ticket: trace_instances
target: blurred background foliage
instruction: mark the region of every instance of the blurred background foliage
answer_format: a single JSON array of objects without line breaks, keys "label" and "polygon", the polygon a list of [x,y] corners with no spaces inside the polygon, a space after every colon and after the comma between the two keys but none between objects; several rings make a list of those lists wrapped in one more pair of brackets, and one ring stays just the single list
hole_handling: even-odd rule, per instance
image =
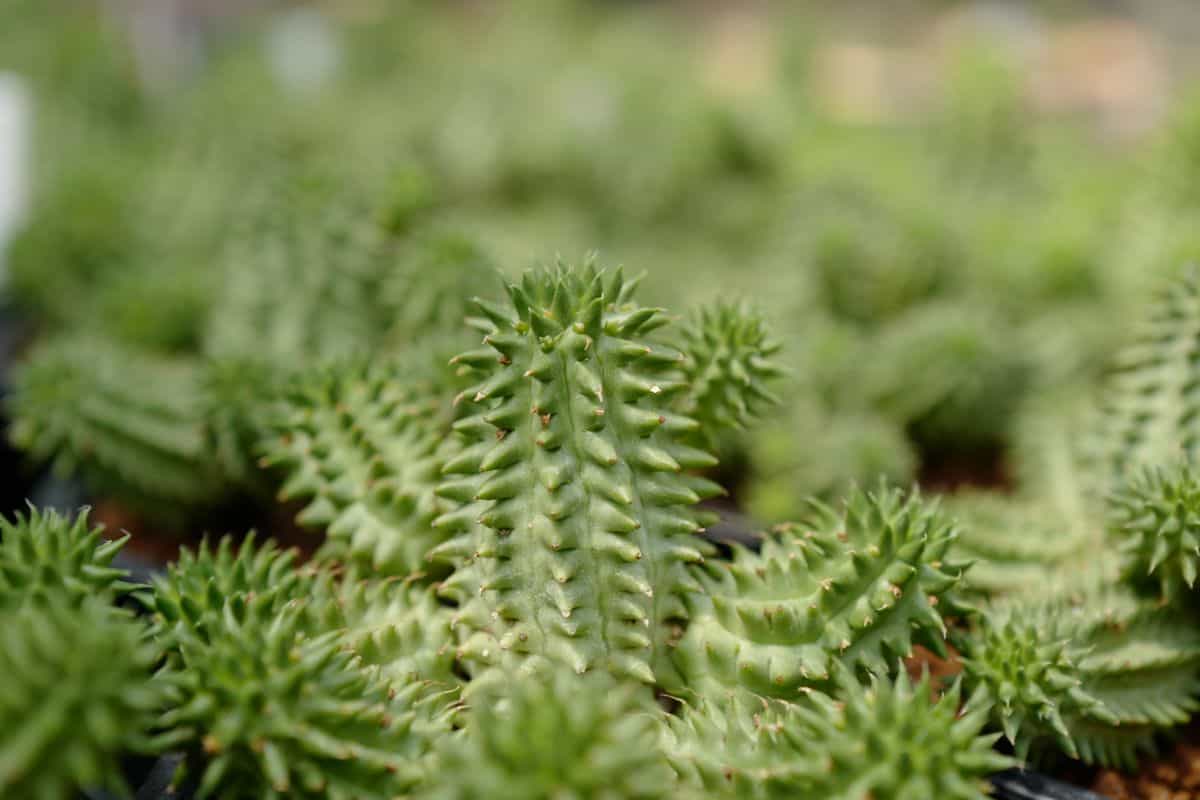
[{"label": "blurred background foliage", "polygon": [[[864,12],[795,4],[536,2],[98,3],[9,0],[0,10],[0,66],[31,87],[35,124],[31,207],[4,257],[9,301],[42,341],[29,351],[14,437],[36,456],[86,468],[91,446],[144,419],[174,470],[145,477],[166,487],[154,506],[213,502],[224,489],[251,487],[261,398],[286,376],[330,360],[419,352],[433,356],[454,352],[469,295],[495,293],[495,274],[598,250],[601,262],[647,273],[645,297],[676,310],[726,297],[749,299],[769,323],[789,372],[775,416],[722,449],[736,499],[762,523],[789,517],[806,492],[829,493],[882,474],[902,483],[1007,485],[1020,466],[1010,452],[1023,433],[1029,397],[1086,395],[1099,379],[1137,304],[1169,274],[1200,255],[1200,93],[1189,84],[1188,32],[1200,30],[1185,4],[930,3]],[[94,417],[61,423],[86,402]],[[1052,409],[1067,426],[1077,402]],[[174,472],[195,463],[195,481]]]}]

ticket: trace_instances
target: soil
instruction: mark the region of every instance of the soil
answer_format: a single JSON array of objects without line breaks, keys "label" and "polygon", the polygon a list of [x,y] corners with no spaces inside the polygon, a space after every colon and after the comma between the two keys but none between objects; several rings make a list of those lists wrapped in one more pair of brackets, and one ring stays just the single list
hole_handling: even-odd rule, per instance
[{"label": "soil", "polygon": [[1109,769],[1099,770],[1091,783],[1091,790],[1114,800],[1200,800],[1200,727],[1194,724],[1169,754],[1162,758],[1142,762],[1136,774],[1128,775]]}]

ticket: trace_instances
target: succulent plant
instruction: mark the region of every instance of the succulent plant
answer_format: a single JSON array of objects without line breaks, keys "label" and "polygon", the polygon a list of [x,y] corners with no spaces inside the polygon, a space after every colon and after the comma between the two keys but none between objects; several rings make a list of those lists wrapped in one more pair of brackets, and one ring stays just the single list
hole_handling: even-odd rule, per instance
[{"label": "succulent plant", "polygon": [[1198,707],[1200,634],[1190,623],[1116,588],[1092,588],[1066,594],[1010,600],[993,605],[981,616],[975,629],[960,640],[966,683],[990,701],[992,720],[1013,744],[1018,758],[1045,757],[1049,745],[1085,762],[1131,768],[1140,753],[1153,751],[1155,732],[1185,722]]},{"label": "succulent plant", "polygon": [[76,339],[50,341],[35,351],[16,373],[10,409],[14,419],[9,434],[15,445],[40,461],[50,461],[60,474],[81,474],[93,490],[107,492],[161,516],[178,516],[181,508],[212,501],[223,490],[223,478],[208,457],[205,441],[202,394],[197,371],[190,363],[165,359],[114,344]]},{"label": "succulent plant", "polygon": [[700,309],[692,315],[680,332],[681,350],[688,356],[682,371],[688,387],[680,405],[679,411],[701,423],[702,441],[709,447],[715,446],[718,432],[744,428],[767,408],[779,403],[779,399],[768,391],[767,386],[782,375],[782,368],[770,360],[780,350],[780,344],[770,338],[763,319],[746,305],[721,301]]},{"label": "succulent plant", "polygon": [[321,555],[332,561],[354,563],[380,574],[400,576],[431,567],[424,557],[445,538],[431,524],[449,506],[435,494],[447,444],[448,404],[428,382],[414,381],[399,369],[331,367],[299,381],[287,399],[277,427],[284,432],[270,447],[264,463],[282,467],[289,475],[279,494],[286,499],[304,498],[310,501],[299,517],[300,523],[325,529],[327,536]]},{"label": "succulent plant", "polygon": [[[917,441],[929,448],[968,450],[1001,442],[1006,437],[1033,370],[1024,354],[1005,340],[1007,330],[1002,322],[990,318],[988,310],[964,308],[961,303],[920,306],[891,322],[879,332],[877,348],[862,372],[863,390],[881,412],[906,424]],[[925,376],[921,381],[912,381],[914,375]]]},{"label": "succulent plant", "polygon": [[263,192],[249,199],[246,217],[230,238],[222,258],[223,279],[207,327],[203,350],[212,357],[226,359],[263,359],[285,370],[296,370],[315,362],[363,356],[381,343],[389,321],[379,293],[387,263],[382,234],[370,222],[358,198],[348,198],[322,186],[320,179],[313,179],[303,174],[266,182],[284,199]]},{"label": "succulent plant", "polygon": [[989,793],[985,776],[1013,763],[991,748],[998,735],[982,733],[988,710],[973,697],[960,713],[961,694],[958,682],[936,699],[927,673],[915,684],[903,670],[895,679],[880,678],[863,687],[847,669],[837,669],[837,695],[829,696],[813,690],[794,700],[764,699],[743,690],[707,697],[672,720],[667,752],[684,785],[703,789],[703,797],[768,799],[803,797],[854,800],[885,797],[900,800],[937,797],[977,800]]},{"label": "succulent plant", "polygon": [[271,419],[279,403],[286,374],[272,365],[256,359],[233,359],[206,359],[201,370],[201,382],[203,395],[205,442],[206,450],[231,485],[264,493],[267,482],[259,463],[260,450],[271,437]]},{"label": "succulent plant", "polygon": [[1200,475],[1187,463],[1169,468],[1146,467],[1135,474],[1110,498],[1109,528],[1122,546],[1125,573],[1134,580],[1150,579],[1156,583],[1163,601],[1176,601],[1195,584],[1200,563]]},{"label": "succulent plant", "polygon": [[1087,441],[1089,459],[1096,465],[1102,490],[1113,491],[1138,467],[1168,465],[1200,455],[1200,405],[1193,387],[1198,379],[1197,362],[1200,344],[1195,332],[1200,324],[1200,270],[1191,268],[1165,286],[1152,305],[1149,315],[1142,323],[1136,340],[1119,353],[1111,375],[1100,400],[1099,411]]},{"label": "succulent plant", "polygon": [[128,535],[109,541],[102,539],[102,527],[89,527],[87,508],[72,517],[31,506],[26,514],[17,513],[12,521],[0,517],[0,611],[11,611],[34,600],[41,601],[48,597],[77,604],[88,598],[111,599],[133,587],[123,579],[128,573],[112,566],[113,560],[128,539]]},{"label": "succulent plant", "polygon": [[987,595],[1008,595],[1030,590],[1041,590],[1065,570],[1086,571],[1096,568],[1098,543],[1082,529],[1060,519],[1046,504],[1013,498],[999,493],[969,492],[948,496],[942,503],[946,513],[958,519],[959,536],[949,552],[954,559],[973,564],[965,581],[965,589]]},{"label": "succulent plant", "polygon": [[438,492],[456,505],[434,523],[452,539],[434,553],[457,561],[457,572],[442,586],[446,595],[462,605],[458,618],[472,632],[463,647],[466,658],[487,664],[498,661],[564,662],[578,672],[600,667],[650,683],[674,625],[686,612],[682,596],[699,588],[685,566],[703,561],[705,549],[694,504],[721,491],[716,485],[687,471],[712,466],[714,457],[681,441],[695,432],[697,423],[668,409],[670,397],[687,386],[676,379],[684,358],[678,351],[648,343],[647,335],[667,321],[660,310],[634,304],[635,281],[626,281],[620,270],[608,275],[590,265],[576,270],[560,267],[527,273],[521,283],[508,286],[509,304],[478,303],[489,327],[483,348],[462,354],[455,360],[482,373],[479,383],[459,397],[478,409],[454,425],[465,445],[442,469],[448,478]]},{"label": "succulent plant", "polygon": [[382,291],[384,304],[393,310],[388,336],[400,343],[413,343],[440,331],[458,331],[463,321],[471,312],[470,299],[478,293],[480,286],[494,284],[499,273],[482,247],[466,234],[455,231],[435,231],[420,236],[403,247],[397,268],[385,275]]},{"label": "succulent plant", "polygon": [[83,600],[51,593],[44,602],[6,611],[0,615],[0,718],[6,721],[0,734],[0,795],[31,800],[68,800],[84,789],[127,791],[120,767],[122,755],[155,752],[157,745],[150,732],[164,696],[150,678],[157,654],[140,623],[94,599]]},{"label": "succulent plant", "polygon": [[656,707],[649,689],[632,682],[618,682],[602,671],[580,675],[560,667],[547,676],[525,675],[490,684],[490,689],[472,695],[465,731],[443,739],[439,751],[439,781],[419,796],[433,800],[482,800],[503,797],[543,800],[574,798],[581,800],[646,800],[678,796],[673,774],[660,747],[663,713]]},{"label": "succulent plant", "polygon": [[214,549],[205,538],[195,550],[182,549],[176,562],[169,566],[167,575],[156,579],[152,593],[146,599],[159,639],[169,651],[174,651],[182,638],[220,623],[227,601],[245,602],[254,599],[258,605],[271,604],[278,609],[293,601],[309,596],[316,587],[317,577],[313,572],[296,569],[296,550],[281,550],[272,540],[257,544],[255,533],[250,533],[237,546],[232,536],[223,536]]},{"label": "succulent plant", "polygon": [[874,492],[854,491],[840,511],[813,499],[807,519],[775,528],[764,538],[760,554],[736,545],[731,562],[712,561],[699,578],[706,592],[693,598],[689,625],[673,656],[686,682],[675,691],[706,693],[737,685],[764,695],[793,699],[811,687],[827,685],[838,663],[855,670],[885,674],[918,643],[944,655],[946,626],[943,615],[955,611],[953,591],[965,568],[946,557],[957,534],[954,524],[931,503],[884,487]]},{"label": "succulent plant", "polygon": [[457,638],[452,628],[452,610],[437,599],[434,587],[420,583],[395,579],[376,580],[352,574],[339,576],[324,572],[319,578],[312,602],[319,619],[315,630],[337,630],[343,647],[354,653],[363,667],[378,674],[398,696],[439,697],[447,705],[455,703],[463,682],[457,671]]},{"label": "succulent plant", "polygon": [[281,606],[269,595],[234,595],[200,627],[180,627],[177,639],[179,662],[159,678],[171,691],[172,704],[160,719],[164,740],[188,752],[189,768],[199,775],[198,797],[247,798],[309,797],[339,799],[392,797],[417,784],[425,773],[424,760],[433,730],[440,730],[435,714],[394,700],[386,683],[359,665],[355,656],[341,646],[338,631],[308,636],[309,619],[302,602],[295,599]]}]

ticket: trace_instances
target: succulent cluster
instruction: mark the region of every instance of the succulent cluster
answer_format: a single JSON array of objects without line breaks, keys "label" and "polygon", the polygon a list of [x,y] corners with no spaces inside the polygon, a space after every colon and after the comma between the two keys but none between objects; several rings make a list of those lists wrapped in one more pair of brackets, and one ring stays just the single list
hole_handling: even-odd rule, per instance
[{"label": "succulent cluster", "polygon": [[[1200,707],[1200,632],[1181,609],[1193,576],[1194,478],[1187,464],[1137,471],[1107,505],[1110,535],[1124,542],[1126,587],[1112,571],[1083,568],[1096,541],[1065,510],[1093,501],[1048,440],[1027,473],[1064,476],[1006,499],[980,494],[939,500],[888,486],[850,490],[839,504],[810,498],[802,515],[726,552],[700,536],[715,517],[702,503],[720,495],[705,431],[747,422],[770,403],[774,347],[757,319],[732,306],[695,317],[712,330],[671,338],[664,311],[636,302],[637,282],[590,264],[539,269],[508,285],[506,304],[479,299],[469,324],[483,339],[440,374],[406,359],[324,366],[295,376],[274,400],[260,443],[285,496],[307,501],[299,520],[327,534],[311,562],[252,534],[184,550],[166,575],[134,592],[149,614],[143,623],[113,604],[132,587],[110,563],[125,539],[105,543],[85,519],[36,510],[0,526],[0,602],[15,611],[4,625],[16,692],[0,695],[12,707],[61,690],[64,713],[43,730],[42,750],[0,739],[15,787],[46,771],[60,742],[79,751],[71,769],[27,790],[56,798],[73,785],[120,784],[114,758],[122,752],[173,749],[185,755],[179,781],[203,797],[705,797],[980,797],[985,774],[1012,762],[991,747],[1003,735],[1021,762],[1064,756],[1127,768]],[[951,689],[904,669],[919,648],[961,662],[962,676]],[[85,668],[104,676],[94,695],[75,678]],[[40,660],[64,676],[57,685],[30,667]],[[653,687],[679,700],[672,710],[654,703]],[[87,643],[100,636],[120,645],[120,655]],[[79,712],[90,724],[68,732],[62,722]],[[1138,595],[1147,577],[1156,580],[1158,600]]]},{"label": "succulent cluster", "polygon": [[1056,597],[998,602],[981,616],[974,631],[961,639],[965,680],[990,700],[993,717],[1022,759],[1049,741],[1067,755],[1084,761],[1132,767],[1140,753],[1153,751],[1154,737],[1159,731],[1186,722],[1199,707],[1200,631],[1179,615],[1168,614],[1122,590],[1092,588]]},{"label": "succulent cluster", "polygon": [[[117,558],[128,536],[111,540],[87,518],[32,507],[0,526],[0,796],[67,800],[98,789],[128,795],[129,756],[171,753],[179,765],[169,790],[185,798],[685,798],[978,799],[996,769],[1068,759],[1129,769],[1200,710],[1200,639],[1194,591],[1200,560],[1200,271],[1187,271],[1155,298],[1141,332],[1106,370],[1141,284],[1200,252],[1194,228],[1197,114],[1178,114],[1154,152],[1135,158],[1028,119],[1022,78],[983,47],[949,57],[960,24],[933,26],[939,87],[930,119],[847,126],[837,103],[793,101],[840,90],[804,64],[845,61],[837,42],[742,12],[664,26],[674,11],[593,13],[568,2],[447,11],[436,2],[302,11],[345,47],[327,84],[300,90],[260,52],[258,32],[224,37],[171,102],[147,101],[133,72],[169,82],[85,9],[58,16],[19,0],[0,9],[0,76],[15,66],[38,94],[34,208],[3,259],[7,293],[36,338],[4,388],[10,440],[33,461],[77,478],[107,520],[130,520],[138,538],[257,528],[268,535],[196,539],[149,585],[133,585]],[[640,279],[586,260],[511,274],[510,266],[595,246],[653,269]],[[855,47],[852,62],[888,62],[894,54]],[[908,101],[891,99],[866,115],[886,119]]]}]

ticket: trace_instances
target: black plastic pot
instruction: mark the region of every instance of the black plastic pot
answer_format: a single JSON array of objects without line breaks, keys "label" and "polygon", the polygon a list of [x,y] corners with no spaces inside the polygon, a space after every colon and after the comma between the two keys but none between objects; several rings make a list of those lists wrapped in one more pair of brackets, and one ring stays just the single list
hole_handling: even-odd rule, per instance
[{"label": "black plastic pot", "polygon": [[1034,772],[1012,769],[993,776],[994,796],[1000,800],[1103,800],[1103,796],[1090,791],[1057,781]]}]

